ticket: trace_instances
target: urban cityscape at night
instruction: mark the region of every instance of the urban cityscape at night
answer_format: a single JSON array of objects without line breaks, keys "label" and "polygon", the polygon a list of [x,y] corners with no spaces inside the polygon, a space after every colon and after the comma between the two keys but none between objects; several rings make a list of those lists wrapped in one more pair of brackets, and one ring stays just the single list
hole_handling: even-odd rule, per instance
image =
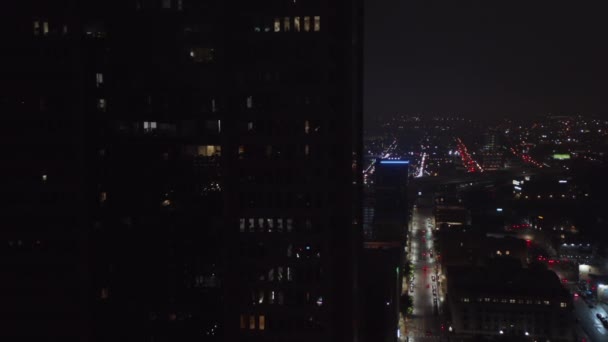
[{"label": "urban cityscape at night", "polygon": [[0,242],[0,341],[103,342],[421,342],[441,341],[608,342],[608,87],[608,45],[603,43],[608,27],[599,4],[584,3],[393,0],[9,0],[3,5],[0,107],[4,157]]}]

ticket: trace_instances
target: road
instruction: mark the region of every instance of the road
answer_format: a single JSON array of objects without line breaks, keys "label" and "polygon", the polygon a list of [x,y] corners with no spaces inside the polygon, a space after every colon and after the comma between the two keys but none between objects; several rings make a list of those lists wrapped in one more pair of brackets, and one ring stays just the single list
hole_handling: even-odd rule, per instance
[{"label": "road", "polygon": [[588,304],[580,297],[575,297],[573,301],[574,307],[574,314],[579,320],[578,324],[588,337],[588,341],[599,342],[604,341],[608,341],[608,330],[603,326],[601,322],[596,316],[597,312],[604,316],[608,315],[606,312],[601,306],[593,305],[593,308],[589,308]]},{"label": "road", "polygon": [[[409,251],[408,255],[415,271],[413,281],[408,289],[413,297],[413,313],[407,324],[407,341],[411,342],[430,341],[440,341],[441,326],[439,312],[439,303],[442,295],[437,287],[436,278],[436,265],[433,251],[433,246],[432,231],[434,228],[431,208],[414,208],[409,243]],[[436,292],[436,296],[432,293]]]}]

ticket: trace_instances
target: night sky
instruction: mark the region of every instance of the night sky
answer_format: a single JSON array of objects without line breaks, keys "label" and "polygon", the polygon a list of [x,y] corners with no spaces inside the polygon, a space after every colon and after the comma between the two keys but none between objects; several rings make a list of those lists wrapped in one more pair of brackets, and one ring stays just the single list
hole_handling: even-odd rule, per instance
[{"label": "night sky", "polygon": [[526,2],[502,1],[469,2],[461,1],[397,0],[366,0],[365,72],[365,114],[368,119],[399,113],[444,114],[455,113],[467,116],[518,117],[548,114],[598,114],[608,117],[605,105],[608,101],[608,21],[600,1],[557,1],[531,0]]}]

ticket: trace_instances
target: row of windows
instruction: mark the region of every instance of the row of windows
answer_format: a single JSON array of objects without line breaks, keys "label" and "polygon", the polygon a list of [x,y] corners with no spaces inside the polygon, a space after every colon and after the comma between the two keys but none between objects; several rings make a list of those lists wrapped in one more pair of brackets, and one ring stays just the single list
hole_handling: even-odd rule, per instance
[{"label": "row of windows", "polygon": [[[301,17],[297,16],[292,18],[288,17],[279,18],[281,17],[274,18],[274,22],[273,29],[274,32],[288,32],[292,31],[292,24],[293,26],[293,32],[319,32],[321,29],[321,16],[312,16],[314,17],[306,16]],[[261,32],[261,27],[255,27],[255,32]],[[270,28],[267,27],[263,30],[266,32],[270,32]]]},{"label": "row of windows", "polygon": [[[322,296],[314,295],[310,292],[294,291],[287,291],[287,293],[281,290],[251,290],[251,299],[252,305],[262,305],[266,304],[271,305],[298,304],[313,304],[320,308],[323,305],[324,301]],[[302,299],[297,299],[293,297],[299,297]]]},{"label": "row of windows", "polygon": [[[270,233],[275,232],[281,233],[285,231],[286,232],[292,232],[294,223],[293,219],[289,218],[285,219],[281,218],[250,218],[246,219],[242,217],[239,221],[239,232],[266,232]],[[310,220],[306,220],[307,224],[311,224]]]},{"label": "row of windows", "polygon": [[259,330],[265,330],[266,322],[266,320],[265,315],[241,315],[240,318],[240,329]]},{"label": "row of windows", "polygon": [[[549,305],[552,303],[547,300],[534,300],[528,299],[526,300],[520,299],[492,298],[487,297],[483,298],[477,298],[477,302],[507,303],[512,304],[524,304]],[[464,297],[460,299],[462,302],[467,303],[471,302],[470,298]],[[560,306],[563,307],[567,307],[567,303],[561,301]]]},{"label": "row of windows", "polygon": [[60,30],[63,35],[64,35],[68,33],[68,29],[67,25],[63,25],[59,28],[55,29],[55,28],[50,26],[48,21],[42,21],[36,20],[34,21],[33,22],[33,33],[36,37],[41,35],[46,36],[53,33],[58,33]]}]

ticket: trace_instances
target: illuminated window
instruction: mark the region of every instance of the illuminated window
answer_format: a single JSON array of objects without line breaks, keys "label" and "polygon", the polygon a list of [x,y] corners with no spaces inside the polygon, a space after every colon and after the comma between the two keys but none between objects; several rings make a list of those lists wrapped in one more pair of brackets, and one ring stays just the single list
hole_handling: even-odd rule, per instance
[{"label": "illuminated window", "polygon": [[215,99],[212,99],[211,102],[211,110],[214,114],[217,110],[216,103]]},{"label": "illuminated window", "polygon": [[277,279],[278,281],[282,281],[283,279],[283,267],[278,267],[277,272]]},{"label": "illuminated window", "polygon": [[[272,267],[268,272],[268,281],[274,281],[274,270]],[[273,294],[271,297],[271,301],[274,297],[274,296]]]},{"label": "illuminated window", "polygon": [[109,298],[109,289],[107,288],[103,288],[101,289],[100,298],[104,300]]},{"label": "illuminated window", "polygon": [[105,192],[101,192],[100,195],[99,199],[100,203],[104,203],[107,199],[107,193]]},{"label": "illuminated window", "polygon": [[463,298],[463,302],[470,302],[470,299],[468,298]]},{"label": "illuminated window", "polygon": [[190,56],[193,61],[197,63],[209,63],[214,61],[215,55],[215,49],[211,48],[197,47],[195,47],[190,49]]},{"label": "illuminated window", "polygon": [[281,26],[280,23],[280,18],[275,18],[274,21],[274,32],[280,32],[281,28],[279,27]]},{"label": "illuminated window", "polygon": [[157,128],[157,123],[155,122],[144,122],[143,124],[144,132],[148,133],[151,132],[155,131]]},{"label": "illuminated window", "polygon": [[101,73],[96,73],[96,86],[99,87],[103,84],[103,74]]},{"label": "illuminated window", "polygon": [[34,21],[33,23],[34,35],[40,35],[40,22],[38,21]]},{"label": "illuminated window", "polygon": [[253,100],[252,96],[248,96],[246,99],[246,107],[248,108],[252,108],[253,106]]},{"label": "illuminated window", "polygon": [[249,218],[249,224],[248,229],[249,227],[249,232],[254,232],[255,230],[255,220],[253,218]]},{"label": "illuminated window", "polygon": [[508,249],[505,254],[508,255],[510,255],[510,251]]},{"label": "illuminated window", "polygon": [[240,327],[241,329],[245,329],[246,327],[246,315],[242,315],[241,313],[240,318]]},{"label": "illuminated window", "polygon": [[287,267],[287,281],[292,281],[293,279],[293,271],[291,267]]},{"label": "illuminated window", "polygon": [[265,330],[265,317],[264,315],[260,315],[259,318],[259,330]]},{"label": "illuminated window", "polygon": [[98,99],[97,107],[99,111],[105,112],[106,110],[106,100],[104,99]]},{"label": "illuminated window", "polygon": [[46,174],[43,174],[42,177],[41,176],[43,182],[46,182],[48,178]]},{"label": "illuminated window", "polygon": [[485,302],[490,302],[490,298],[486,298],[488,297],[484,298]]},{"label": "illuminated window", "polygon": [[567,303],[563,302],[560,302],[560,307],[564,308],[567,307]]},{"label": "illuminated window", "polygon": [[300,32],[300,17],[294,17],[294,31],[296,32]]},{"label": "illuminated window", "polygon": [[43,21],[43,34],[46,35],[48,34],[49,30],[49,24],[46,20],[44,23]]},{"label": "illuminated window", "polygon": [[290,17],[284,17],[283,24],[283,28],[284,32],[289,32],[290,30],[291,25],[290,24]]},{"label": "illuminated window", "polygon": [[255,316],[251,315],[249,318],[249,329],[251,330],[255,330]]},{"label": "illuminated window", "polygon": [[511,299],[510,298],[509,303],[513,303],[511,304],[516,303],[516,300],[515,299]]},{"label": "illuminated window", "polygon": [[546,305],[550,305],[550,301],[545,300],[545,301],[542,302]]},{"label": "illuminated window", "polygon": [[310,18],[309,16],[305,16],[304,19],[304,30],[305,32],[309,32],[310,30]]},{"label": "illuminated window", "polygon": [[270,291],[269,296],[269,302],[270,304],[274,304],[275,300],[275,291]]},{"label": "illuminated window", "polygon": [[[287,257],[292,257],[293,249],[293,248],[292,244],[289,244],[287,248]],[[288,269],[288,275],[289,273],[289,267]]]},{"label": "illuminated window", "polygon": [[240,145],[238,148],[238,153],[239,159],[243,159],[245,155],[245,147],[244,145]]},{"label": "illuminated window", "polygon": [[239,231],[241,232],[245,232],[245,219],[243,218],[242,217],[239,221]]},{"label": "illuminated window", "polygon": [[305,145],[304,150],[304,152],[305,156],[309,156],[310,152],[310,148],[309,145]]},{"label": "illuminated window", "polygon": [[310,124],[308,120],[307,119],[304,123],[304,130],[305,134],[309,134],[310,130]]},{"label": "illuminated window", "polygon": [[314,30],[315,32],[319,32],[320,30],[320,16],[314,16]]},{"label": "illuminated window", "polygon": [[293,219],[287,219],[286,223],[287,225],[287,232],[292,232],[293,226]]}]

